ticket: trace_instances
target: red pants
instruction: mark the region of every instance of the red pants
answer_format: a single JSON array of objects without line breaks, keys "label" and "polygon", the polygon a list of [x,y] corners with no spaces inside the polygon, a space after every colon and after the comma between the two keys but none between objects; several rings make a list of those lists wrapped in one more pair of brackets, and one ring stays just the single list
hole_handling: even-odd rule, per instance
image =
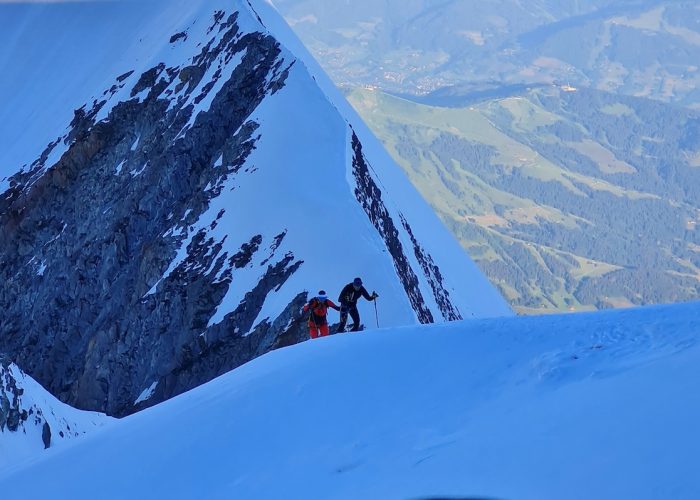
[{"label": "red pants", "polygon": [[329,324],[316,324],[312,322],[308,322],[309,330],[309,334],[312,339],[315,339],[319,337],[329,336]]}]

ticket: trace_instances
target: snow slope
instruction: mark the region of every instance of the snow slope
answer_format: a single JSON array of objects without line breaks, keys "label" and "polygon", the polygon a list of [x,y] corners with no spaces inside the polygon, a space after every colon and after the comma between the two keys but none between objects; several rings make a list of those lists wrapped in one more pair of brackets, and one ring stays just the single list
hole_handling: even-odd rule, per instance
[{"label": "snow slope", "polygon": [[[321,288],[335,299],[344,285],[361,275],[369,291],[379,292],[379,325],[386,327],[513,314],[505,301],[464,252],[268,2],[261,0],[153,0],[136,2],[23,5],[0,5],[0,59],[10,79],[0,82],[0,97],[14,103],[0,111],[0,138],[12,146],[0,148],[0,301],[6,315],[0,321],[0,348],[63,401],[121,416],[188,390],[277,346],[298,342],[308,335],[300,307]],[[366,327],[378,324],[373,305],[363,300],[358,304]],[[23,349],[31,337],[32,350]]]},{"label": "snow slope", "polygon": [[63,450],[50,452],[42,459],[0,474],[0,491],[9,498],[133,498],[227,498],[420,499],[434,497],[483,497],[505,499],[700,499],[700,477],[697,473],[700,411],[700,303],[679,305],[562,316],[479,320],[335,336],[272,352],[206,385],[128,418]]},{"label": "snow slope", "polygon": [[[152,0],[148,2],[127,2],[84,4],[1,5],[7,27],[0,60],[14,76],[0,85],[0,95],[13,95],[12,105],[2,109],[0,134],[10,146],[0,151],[0,176],[7,188],[11,174],[37,157],[43,146],[61,135],[78,107],[103,99],[102,91],[110,88],[117,76],[134,71],[107,100],[95,120],[106,119],[114,106],[130,98],[130,91],[143,72],[161,62],[170,67],[183,67],[210,37],[219,41],[225,33],[210,35],[210,21],[215,11],[239,12],[238,24],[244,32],[259,31],[273,35],[282,44],[284,67],[292,67],[284,89],[267,97],[250,118],[260,125],[255,153],[248,158],[244,170],[254,170],[242,183],[230,179],[223,192],[191,228],[190,236],[209,226],[223,207],[227,210],[218,231],[208,233],[218,241],[226,240],[222,252],[235,253],[248,238],[253,226],[265,229],[264,242],[287,229],[285,248],[312,265],[323,266],[312,273],[324,279],[309,279],[309,273],[301,271],[286,284],[281,296],[260,315],[261,320],[289,303],[293,291],[333,287],[332,295],[356,275],[363,275],[371,289],[386,285],[385,324],[402,325],[416,320],[400,286],[393,286],[397,272],[391,262],[376,255],[387,250],[355,199],[348,205],[356,186],[352,173],[353,152],[349,146],[352,132],[357,133],[370,170],[383,195],[383,201],[400,234],[405,250],[412,249],[410,239],[398,222],[405,216],[419,242],[442,270],[453,303],[463,318],[511,314],[510,309],[454,240],[379,143],[268,1],[226,0]],[[442,321],[429,282],[419,273],[419,289],[435,320]],[[214,323],[238,304],[247,289],[231,289]],[[221,78],[205,100],[197,102],[188,129],[198,114],[206,111],[226,78]],[[47,167],[60,158],[70,145],[61,143],[54,149],[46,162]],[[186,246],[192,239],[184,238],[179,256],[171,263],[170,272],[186,257]],[[239,64],[241,59],[226,60],[221,56],[225,76]],[[215,65],[197,87],[201,90],[212,80]],[[320,232],[320,242],[308,236],[310,224]],[[407,251],[409,263],[418,271],[422,265]],[[169,43],[171,35],[187,32],[187,38]],[[73,29],[57,30],[65,21]],[[256,217],[240,217],[253,211]]]},{"label": "snow slope", "polygon": [[46,448],[59,448],[86,434],[115,421],[101,413],[79,411],[60,402],[35,381],[20,370],[16,365],[2,363],[0,367],[0,470],[39,454]]},{"label": "snow slope", "polygon": [[[95,92],[110,87],[115,77],[131,69],[134,61],[147,65],[148,46],[160,38],[169,37],[172,25],[159,19],[159,11],[163,7],[158,2],[144,1],[94,2],[0,3],[0,69],[4,76],[0,81],[0,95],[4,98],[0,113],[0,134],[3,146],[0,151],[0,191],[2,191],[4,177],[13,173],[21,165],[31,163],[46,145],[58,137],[73,117],[73,110],[88,102]],[[189,2],[172,0],[182,10]]]}]

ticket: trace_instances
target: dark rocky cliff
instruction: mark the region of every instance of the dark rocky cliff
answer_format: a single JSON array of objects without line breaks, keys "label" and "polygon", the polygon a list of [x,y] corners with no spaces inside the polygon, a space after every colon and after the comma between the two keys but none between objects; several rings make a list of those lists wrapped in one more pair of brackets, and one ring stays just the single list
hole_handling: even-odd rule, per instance
[{"label": "dark rocky cliff", "polygon": [[[304,334],[298,312],[307,297],[301,293],[280,318],[250,331],[267,294],[280,285],[303,264],[291,254],[277,255],[274,249],[257,285],[251,289],[244,303],[217,325],[207,326],[236,272],[261,250],[261,237],[254,233],[236,255],[220,253],[216,243],[203,232],[191,238],[184,261],[159,283],[192,224],[207,208],[226,178],[236,175],[256,143],[256,123],[248,118],[264,98],[283,87],[289,66],[281,57],[278,42],[262,33],[239,33],[236,13],[225,18],[218,12],[210,29],[219,35],[201,48],[201,53],[180,67],[156,66],[142,74],[130,93],[133,98],[113,106],[105,120],[94,121],[106,99],[77,110],[69,133],[62,139],[69,147],[54,166],[44,164],[57,143],[52,143],[31,167],[11,178],[11,188],[0,197],[0,307],[5,312],[0,320],[0,347],[59,398],[77,407],[122,415],[190,389],[271,349],[281,337],[298,342]],[[242,55],[241,62],[213,98],[210,109],[192,117],[194,105],[204,99],[221,77],[221,64]],[[136,408],[133,404],[143,387],[154,381],[160,381],[153,396]],[[213,64],[220,66],[198,95],[192,95]],[[124,86],[127,73],[104,96]],[[193,126],[183,128],[193,118]]]},{"label": "dark rocky cliff", "polygon": [[[143,64],[114,78],[105,91],[75,112],[67,132],[50,143],[34,162],[9,178],[9,187],[0,197],[0,350],[59,399],[78,408],[122,416],[178,395],[273,349],[296,343],[309,338],[301,308],[308,299],[308,286],[341,287],[346,273],[362,272],[390,293],[382,296],[384,326],[461,319],[473,301],[490,306],[480,297],[469,299],[476,273],[464,272],[468,260],[431,211],[403,177],[395,181],[396,166],[377,156],[372,136],[351,125],[352,117],[305,59],[296,57],[269,32],[248,2],[239,2],[240,12],[211,11],[212,2],[203,3],[208,23],[195,14],[181,32],[180,10],[175,13],[174,31],[153,45]],[[493,310],[506,311],[493,291]],[[492,293],[486,281],[478,286]],[[457,278],[445,278],[450,270]]]}]

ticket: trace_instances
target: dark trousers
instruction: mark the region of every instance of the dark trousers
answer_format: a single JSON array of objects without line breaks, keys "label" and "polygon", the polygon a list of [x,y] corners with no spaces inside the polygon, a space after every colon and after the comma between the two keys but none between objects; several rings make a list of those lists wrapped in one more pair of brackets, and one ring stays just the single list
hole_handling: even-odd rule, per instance
[{"label": "dark trousers", "polygon": [[338,328],[338,332],[341,332],[345,331],[345,328],[349,314],[353,321],[352,327],[350,331],[359,331],[360,325],[360,318],[358,310],[356,304],[341,304],[340,319],[339,327]]}]

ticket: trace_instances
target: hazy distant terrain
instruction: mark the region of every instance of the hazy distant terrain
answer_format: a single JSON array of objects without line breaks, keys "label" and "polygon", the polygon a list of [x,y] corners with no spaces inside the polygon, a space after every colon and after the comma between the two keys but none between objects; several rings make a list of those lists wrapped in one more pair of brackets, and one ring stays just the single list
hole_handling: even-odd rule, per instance
[{"label": "hazy distant terrain", "polygon": [[565,91],[549,86],[463,108],[440,108],[421,105],[374,90],[356,89],[349,98],[477,262],[520,312],[560,309],[602,308],[647,303],[672,302],[697,298],[700,292],[700,190],[700,113],[646,99],[623,97],[592,90]]},{"label": "hazy distant terrain", "polygon": [[598,308],[687,300],[700,298],[700,152],[700,71],[700,4],[684,1],[514,1],[377,1],[277,0],[277,5],[340,86],[345,87],[351,101],[476,261],[520,313]]},{"label": "hazy distant terrain", "polygon": [[654,0],[492,0],[487,2],[472,0],[275,0],[276,5],[339,84],[370,84],[394,91],[421,93],[464,82],[501,85],[510,83],[555,81],[627,94],[644,96],[690,105],[700,105],[700,4],[694,1]]}]

